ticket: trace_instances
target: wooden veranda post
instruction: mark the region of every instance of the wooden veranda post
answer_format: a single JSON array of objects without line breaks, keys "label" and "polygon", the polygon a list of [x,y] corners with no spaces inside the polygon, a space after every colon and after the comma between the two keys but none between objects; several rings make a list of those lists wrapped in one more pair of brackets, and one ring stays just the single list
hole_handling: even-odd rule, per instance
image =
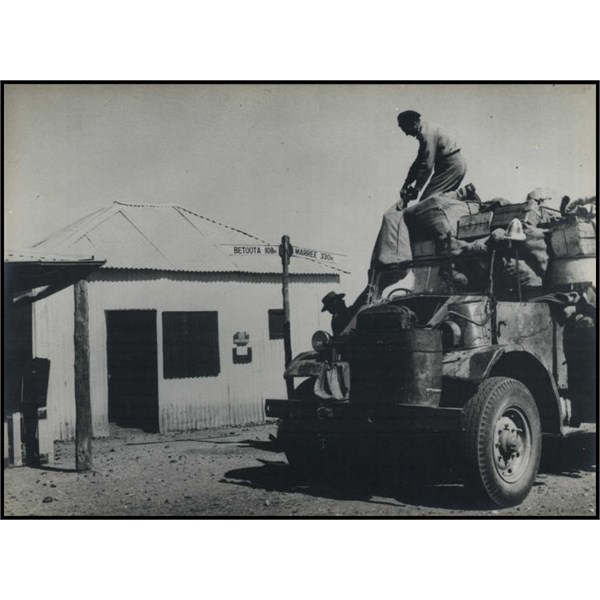
[{"label": "wooden veranda post", "polygon": [[92,466],[92,424],[90,390],[89,322],[88,282],[83,279],[75,283],[74,288],[75,307],[74,312],[74,350],[75,358],[74,365],[75,387],[76,426],[76,468],[78,472],[90,470]]},{"label": "wooden veranda post", "polygon": [[[284,235],[278,250],[281,257],[283,269],[282,274],[282,289],[283,299],[284,321],[283,325],[284,345],[285,367],[287,368],[292,359],[291,340],[290,314],[289,303],[289,264],[290,258],[293,253],[293,248],[290,243],[289,236]],[[293,390],[293,382],[291,378],[285,377],[288,398],[291,398]]]}]

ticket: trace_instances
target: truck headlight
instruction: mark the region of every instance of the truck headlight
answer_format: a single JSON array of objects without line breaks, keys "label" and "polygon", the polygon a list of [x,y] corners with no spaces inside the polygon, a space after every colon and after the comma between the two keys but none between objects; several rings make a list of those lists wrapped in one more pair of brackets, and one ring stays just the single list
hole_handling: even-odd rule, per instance
[{"label": "truck headlight", "polygon": [[311,343],[313,348],[316,352],[321,352],[326,349],[329,344],[331,337],[327,332],[320,330],[314,333],[312,337]]}]

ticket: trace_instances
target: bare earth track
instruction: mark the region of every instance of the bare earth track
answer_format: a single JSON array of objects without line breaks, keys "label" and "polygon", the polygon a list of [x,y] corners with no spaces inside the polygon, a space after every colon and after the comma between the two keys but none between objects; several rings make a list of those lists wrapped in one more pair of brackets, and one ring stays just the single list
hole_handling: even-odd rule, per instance
[{"label": "bare earth track", "polygon": [[467,504],[462,487],[447,469],[437,469],[435,456],[427,469],[411,469],[409,464],[395,475],[400,484],[393,486],[387,473],[309,481],[296,476],[270,436],[277,432],[274,424],[163,435],[145,433],[138,430],[113,428],[110,438],[93,441],[94,469],[87,473],[74,472],[74,443],[56,443],[57,464],[40,468],[14,468],[4,470],[4,517],[120,517],[378,517],[571,516],[597,518],[596,439],[595,430],[559,444],[545,440],[542,466],[531,493],[520,506],[501,510],[485,509]]}]

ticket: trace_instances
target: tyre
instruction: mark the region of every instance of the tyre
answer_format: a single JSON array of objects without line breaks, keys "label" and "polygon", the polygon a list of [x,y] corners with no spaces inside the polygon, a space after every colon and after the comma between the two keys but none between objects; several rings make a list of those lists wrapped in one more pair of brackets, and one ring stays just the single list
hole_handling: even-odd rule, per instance
[{"label": "tyre", "polygon": [[528,388],[522,382],[506,377],[491,377],[481,384],[476,394],[467,402],[463,414],[463,445],[465,465],[465,488],[470,496],[489,501],[500,507],[514,506],[522,502],[530,492],[536,477],[541,455],[541,428],[539,414],[534,400]]},{"label": "tyre", "polygon": [[310,421],[286,419],[279,424],[277,436],[289,464],[295,473],[303,477],[313,478],[322,474],[324,463],[324,451],[317,429]]},{"label": "tyre", "polygon": [[[323,441],[319,435],[317,422],[309,420],[284,419],[279,426],[277,436],[289,464],[296,473],[304,477],[314,477],[321,474],[323,467]],[[309,378],[301,383],[295,390],[294,397],[308,402],[320,400],[314,393],[315,378]]]}]

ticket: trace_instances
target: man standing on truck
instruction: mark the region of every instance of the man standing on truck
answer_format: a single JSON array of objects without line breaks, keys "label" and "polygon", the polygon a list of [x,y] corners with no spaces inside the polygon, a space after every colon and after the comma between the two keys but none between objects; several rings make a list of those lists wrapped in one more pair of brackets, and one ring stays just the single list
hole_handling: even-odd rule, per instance
[{"label": "man standing on truck", "polygon": [[441,193],[454,191],[458,189],[466,173],[466,162],[455,140],[451,137],[439,126],[422,119],[420,113],[412,110],[407,110],[397,115],[398,125],[407,136],[415,137],[419,143],[419,148],[417,156],[410,168],[400,194],[404,205],[410,200],[416,198],[431,176],[431,179],[421,195],[420,201]]}]

